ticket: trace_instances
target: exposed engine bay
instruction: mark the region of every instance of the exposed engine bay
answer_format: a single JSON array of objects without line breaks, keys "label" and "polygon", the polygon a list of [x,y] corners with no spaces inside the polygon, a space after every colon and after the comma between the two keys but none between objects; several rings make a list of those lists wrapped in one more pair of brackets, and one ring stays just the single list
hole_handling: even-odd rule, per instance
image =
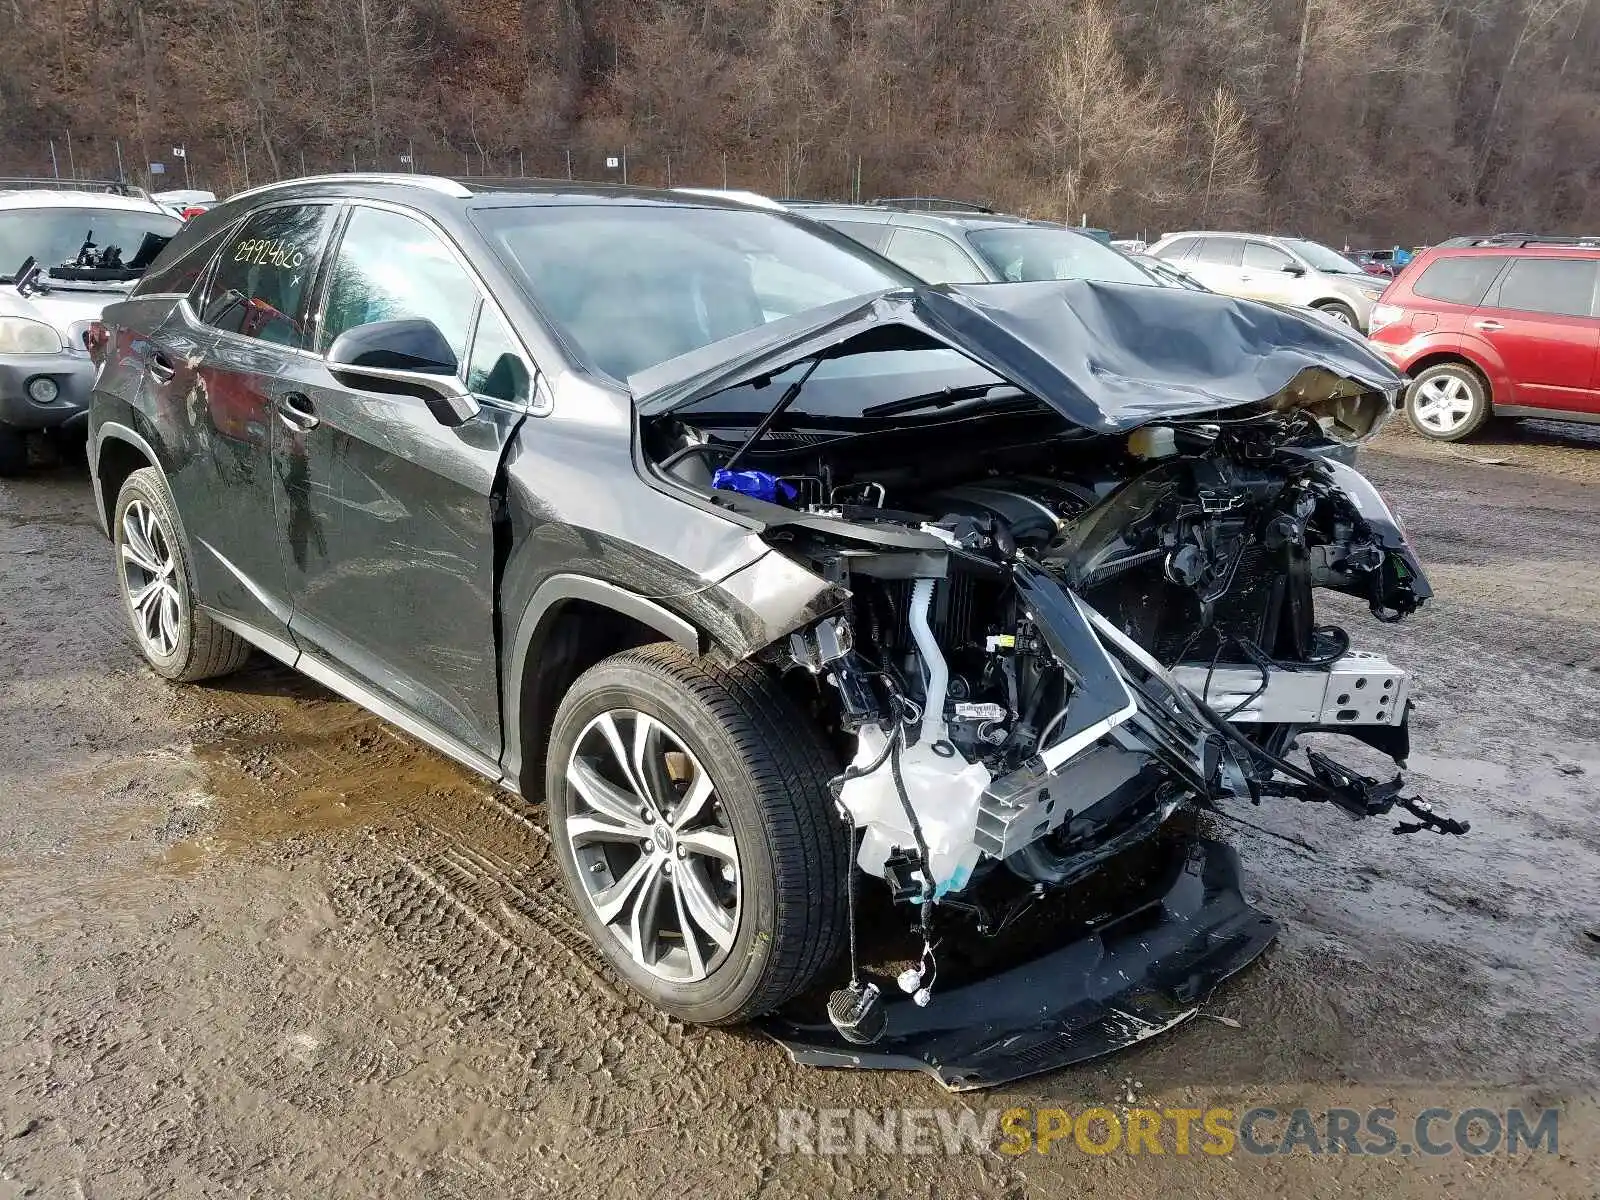
[{"label": "exposed engine bay", "polygon": [[[1178,809],[1215,808],[1224,800],[1328,802],[1356,818],[1405,811],[1397,832],[1465,833],[1467,827],[1404,792],[1401,778],[1370,779],[1314,749],[1291,758],[1303,733],[1337,733],[1369,744],[1402,766],[1409,753],[1410,674],[1316,617],[1317,588],[1359,596],[1379,622],[1400,621],[1432,594],[1398,522],[1376,490],[1331,450],[1372,433],[1391,401],[1379,388],[1312,365],[1248,406],[1191,401],[1156,415],[1089,428],[986,356],[973,379],[959,373],[926,392],[895,378],[894,367],[957,342],[892,339],[880,329],[698,398],[646,426],[653,469],[763,523],[762,539],[836,588],[839,606],[762,651],[775,670],[801,670],[816,681],[849,766],[832,785],[841,816],[855,829],[855,865],[908,907],[925,954],[898,982],[920,1007],[931,1003],[943,924],[962,917],[981,934],[1005,927],[1047,893],[1080,884],[1130,847],[1153,839]],[[829,1006],[833,1027],[852,1044],[883,1037],[876,989],[855,979]]]}]

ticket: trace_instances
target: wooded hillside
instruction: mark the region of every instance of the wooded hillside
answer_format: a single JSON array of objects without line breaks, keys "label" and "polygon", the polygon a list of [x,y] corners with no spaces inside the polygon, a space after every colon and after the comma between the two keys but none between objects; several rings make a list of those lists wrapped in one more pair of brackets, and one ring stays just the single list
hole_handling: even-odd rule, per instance
[{"label": "wooded hillside", "polygon": [[130,178],[143,182],[145,163],[165,161],[167,187],[184,181],[172,147],[186,144],[195,185],[227,190],[308,169],[405,169],[404,154],[428,172],[566,175],[620,180],[623,152],[630,182],[744,186],[791,196],[955,195],[1135,233],[1179,224],[1276,226],[1340,242],[1422,241],[1465,230],[1527,228],[1600,233],[1600,5],[1574,0],[0,0],[0,174],[50,172],[52,138],[61,173],[114,174],[118,144]]}]

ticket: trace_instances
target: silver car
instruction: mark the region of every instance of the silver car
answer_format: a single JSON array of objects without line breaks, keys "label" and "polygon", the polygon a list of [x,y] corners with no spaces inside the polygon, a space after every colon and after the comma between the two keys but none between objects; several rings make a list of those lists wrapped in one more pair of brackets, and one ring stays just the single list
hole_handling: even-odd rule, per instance
[{"label": "silver car", "polygon": [[1301,238],[1212,231],[1192,231],[1167,234],[1147,252],[1179,268],[1210,289],[1227,295],[1309,307],[1366,333],[1372,309],[1388,281],[1368,274],[1358,265],[1327,246]]},{"label": "silver car", "polygon": [[181,220],[141,194],[116,194],[103,189],[120,185],[95,185],[98,190],[67,190],[71,185],[40,189],[24,185],[32,181],[0,181],[0,475],[20,473],[27,464],[27,437],[36,432],[73,433],[86,429],[88,399],[96,371],[85,339],[106,305],[125,297],[145,267],[182,226]]}]

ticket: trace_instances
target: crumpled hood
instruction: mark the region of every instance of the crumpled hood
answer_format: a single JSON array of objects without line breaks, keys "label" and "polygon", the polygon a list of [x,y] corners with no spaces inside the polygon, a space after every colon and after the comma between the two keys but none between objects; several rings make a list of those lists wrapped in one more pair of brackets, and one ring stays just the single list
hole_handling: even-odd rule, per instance
[{"label": "crumpled hood", "polygon": [[959,350],[1084,428],[1111,435],[1157,419],[1245,405],[1310,408],[1359,436],[1366,434],[1403,384],[1400,376],[1361,340],[1309,315],[1247,300],[1182,289],[1076,280],[1051,282],[929,286],[893,290],[828,305],[741,333],[638,373],[628,380],[641,415],[658,414],[852,341],[866,338],[875,350],[937,342]]}]

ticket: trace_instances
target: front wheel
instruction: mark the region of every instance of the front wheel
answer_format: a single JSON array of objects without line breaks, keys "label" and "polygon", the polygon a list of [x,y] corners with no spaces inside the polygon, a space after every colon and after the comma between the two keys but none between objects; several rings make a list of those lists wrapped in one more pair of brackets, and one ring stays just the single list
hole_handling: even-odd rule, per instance
[{"label": "front wheel", "polygon": [[1469,367],[1458,363],[1443,363],[1430,367],[1419,373],[1406,392],[1406,409],[1409,420],[1418,433],[1432,440],[1454,442],[1470,437],[1484,425],[1492,411],[1487,389],[1481,377]]},{"label": "front wheel", "polygon": [[197,608],[170,498],[160,472],[145,467],[130,474],[118,494],[112,524],[119,588],[137,645],[150,667],[163,677],[178,682],[193,682],[227,674],[241,667],[248,657],[250,645]]},{"label": "front wheel", "polygon": [[828,798],[827,782],[837,768],[818,731],[768,673],[750,664],[712,666],[670,643],[624,651],[589,670],[572,685],[555,716],[547,758],[546,787],[552,835],[565,884],[593,941],[620,975],[659,1008],[689,1023],[718,1024],[746,1020],[776,1008],[808,987],[838,955],[845,930],[845,831]]},{"label": "front wheel", "polygon": [[1358,325],[1354,310],[1339,302],[1330,301],[1313,306],[1321,312],[1340,323],[1356,329]]}]

